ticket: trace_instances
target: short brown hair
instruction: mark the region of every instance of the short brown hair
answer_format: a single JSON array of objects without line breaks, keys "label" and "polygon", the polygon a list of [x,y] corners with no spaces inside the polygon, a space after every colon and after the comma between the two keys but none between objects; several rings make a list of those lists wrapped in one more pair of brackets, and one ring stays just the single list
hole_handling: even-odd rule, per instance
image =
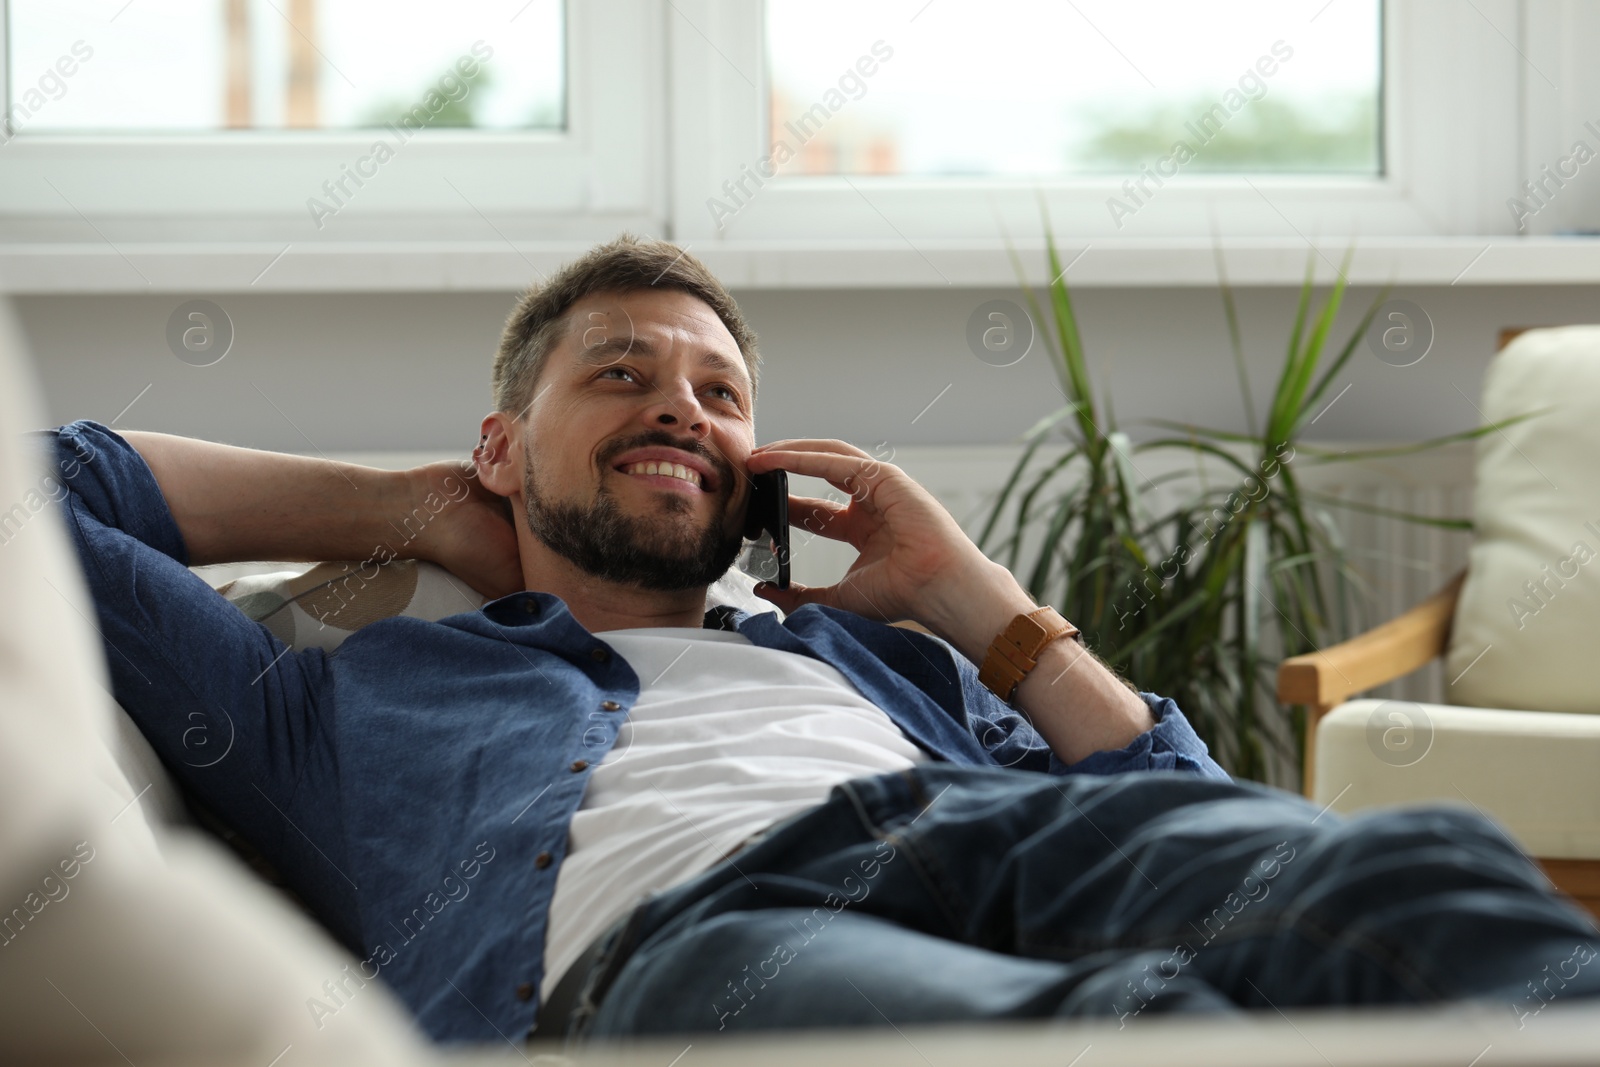
[{"label": "short brown hair", "polygon": [[699,260],[668,241],[644,240],[625,232],[614,240],[597,246],[525,292],[508,318],[494,362],[492,376],[493,400],[498,411],[517,412],[528,403],[547,357],[559,338],[568,310],[581,299],[600,292],[626,293],[655,287],[680,291],[696,297],[713,309],[738,345],[746,364],[754,392],[758,371],[757,339],[728,291]]}]

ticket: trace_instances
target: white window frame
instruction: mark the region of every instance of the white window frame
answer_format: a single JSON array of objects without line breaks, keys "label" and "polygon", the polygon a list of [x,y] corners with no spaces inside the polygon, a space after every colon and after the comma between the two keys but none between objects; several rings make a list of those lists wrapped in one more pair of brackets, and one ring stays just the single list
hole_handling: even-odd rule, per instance
[{"label": "white window frame", "polygon": [[1373,178],[1181,175],[1118,229],[1105,206],[1109,196],[1122,196],[1120,182],[1099,178],[1038,181],[855,177],[781,177],[770,180],[731,217],[715,220],[707,201],[765,155],[765,93],[752,93],[746,79],[766,85],[759,5],[745,0],[673,0],[682,16],[668,22],[674,56],[672,89],[675,141],[686,149],[675,157],[673,217],[677,237],[732,246],[763,242],[853,242],[960,247],[1004,242],[1003,234],[1036,235],[1040,229],[1039,196],[1044,195],[1056,234],[1101,241],[1211,239],[1213,226],[1227,238],[1310,238],[1415,237],[1512,232],[1501,200],[1517,181],[1521,57],[1510,41],[1518,38],[1523,5],[1516,0],[1474,0],[1482,19],[1455,0],[1388,0],[1384,6],[1384,175]]},{"label": "white window frame", "polygon": [[1042,282],[1040,194],[1067,254],[1094,249],[1071,274],[1076,285],[1215,285],[1214,240],[1227,248],[1230,276],[1240,284],[1293,284],[1314,244],[1320,271],[1353,246],[1352,281],[1426,284],[1581,283],[1600,281],[1600,240],[1545,236],[1600,220],[1600,162],[1585,168],[1587,186],[1565,190],[1520,233],[1507,204],[1523,182],[1566,154],[1600,88],[1590,44],[1600,37],[1600,5],[1550,0],[1384,0],[1383,175],[1375,177],[1181,175],[1118,230],[1105,208],[1120,181],[785,177],[771,180],[720,228],[706,202],[767,152],[763,0],[566,0],[568,128],[559,134],[424,130],[321,231],[304,202],[371,140],[363,133],[268,133],[128,138],[20,134],[0,150],[0,289],[14,292],[510,290],[624,228],[685,243],[734,287],[1013,286],[1008,245],[1021,251],[1030,282]]},{"label": "white window frame", "polygon": [[[24,126],[0,151],[0,174],[4,174],[4,223],[32,240],[71,242],[95,239],[135,243],[297,242],[301,247],[371,241],[450,242],[594,237],[624,226],[657,230],[665,223],[664,114],[659,87],[664,77],[658,0],[567,0],[565,7],[567,126],[561,131],[419,130],[333,218],[316,219],[306,201],[324,195],[321,185],[368,151],[381,131],[244,131],[222,134],[122,135],[32,134]],[[83,64],[75,80],[95,77],[93,61]]]}]

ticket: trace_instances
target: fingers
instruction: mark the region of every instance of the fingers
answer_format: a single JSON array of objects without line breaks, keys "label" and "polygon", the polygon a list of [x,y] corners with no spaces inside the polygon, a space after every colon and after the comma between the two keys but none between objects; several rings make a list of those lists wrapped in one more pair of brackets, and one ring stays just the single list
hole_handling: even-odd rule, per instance
[{"label": "fingers", "polygon": [[[836,488],[845,488],[837,483],[843,478],[827,475],[826,470],[864,472],[869,475],[875,475],[886,465],[887,461],[873,456],[848,442],[830,439],[796,439],[771,442],[757,447],[748,456],[747,465],[752,472],[765,471],[780,467],[791,472],[811,476],[829,478]],[[820,465],[816,462],[801,457],[834,457],[834,463]],[[840,459],[846,460],[845,465],[838,463]],[[785,462],[777,462],[780,456]]]},{"label": "fingers", "polygon": [[816,498],[790,495],[789,518],[790,526],[823,536],[844,540],[838,520],[845,516],[850,508],[847,504]]},{"label": "fingers", "polygon": [[818,451],[794,451],[774,449],[769,451],[752,453],[747,465],[755,473],[780,468],[793,474],[820,478],[828,481],[830,485],[859,499],[864,495],[861,487],[870,490],[887,476],[888,465],[869,456]]},{"label": "fingers", "polygon": [[809,603],[819,603],[830,606],[835,606],[835,587],[810,587],[791,582],[789,589],[780,589],[774,583],[765,581],[756,584],[753,589],[754,593],[774,604],[783,611],[786,615]]},{"label": "fingers", "polygon": [[853,455],[865,459],[874,458],[863,450],[846,442],[834,439],[785,439],[758,446],[752,450],[752,456],[767,450],[819,452],[829,452]]}]

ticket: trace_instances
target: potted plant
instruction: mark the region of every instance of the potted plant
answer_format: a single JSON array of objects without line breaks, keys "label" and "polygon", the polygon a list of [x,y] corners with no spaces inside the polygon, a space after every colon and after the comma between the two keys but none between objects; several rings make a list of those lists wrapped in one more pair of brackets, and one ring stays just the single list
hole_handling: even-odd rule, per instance
[{"label": "potted plant", "polygon": [[[1052,604],[1081,628],[1098,655],[1146,689],[1174,698],[1224,767],[1237,776],[1297,789],[1304,741],[1304,708],[1281,708],[1275,701],[1274,676],[1281,658],[1318,649],[1346,635],[1335,621],[1348,592],[1362,589],[1362,578],[1348,557],[1326,506],[1353,506],[1303,488],[1296,472],[1304,465],[1397,455],[1476,437],[1498,427],[1488,426],[1399,448],[1330,452],[1301,442],[1300,434],[1354,352],[1387,294],[1380,293],[1342,344],[1333,338],[1348,283],[1344,269],[1315,309],[1314,261],[1308,263],[1272,400],[1258,423],[1246,375],[1235,302],[1218,253],[1221,293],[1247,416],[1247,433],[1162,421],[1159,436],[1134,444],[1096,398],[1060,258],[1047,224],[1048,312],[1024,281],[1023,288],[1068,402],[1026,432],[1024,449],[984,523],[977,543],[1016,573],[1035,599]],[[1135,456],[1180,451],[1188,463],[1149,481],[1138,471]],[[1379,511],[1398,520],[1470,529],[1470,521]],[[1198,468],[1207,466],[1227,473],[1220,486]]]}]

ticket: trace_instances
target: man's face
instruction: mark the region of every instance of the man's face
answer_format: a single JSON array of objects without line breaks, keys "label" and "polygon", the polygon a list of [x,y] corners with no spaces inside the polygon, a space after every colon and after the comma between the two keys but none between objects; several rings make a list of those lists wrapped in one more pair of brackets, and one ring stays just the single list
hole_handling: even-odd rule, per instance
[{"label": "man's face", "polygon": [[650,589],[679,590],[710,584],[727,571],[739,553],[749,483],[744,464],[753,446],[753,406],[750,380],[739,347],[713,310],[698,299],[680,291],[651,289],[622,294],[597,294],[576,303],[567,316],[567,331],[550,354],[535,386],[525,421],[523,490],[529,530],[546,546],[597,577]]}]

